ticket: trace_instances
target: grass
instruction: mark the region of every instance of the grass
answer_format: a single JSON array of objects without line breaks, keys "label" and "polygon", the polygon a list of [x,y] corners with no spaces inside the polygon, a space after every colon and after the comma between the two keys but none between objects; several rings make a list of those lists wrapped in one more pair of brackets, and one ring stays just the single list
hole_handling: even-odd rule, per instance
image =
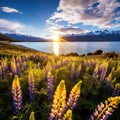
[{"label": "grass", "polygon": [[[48,120],[51,109],[52,104],[52,100],[48,99],[47,91],[48,87],[48,84],[46,80],[47,75],[46,77],[47,71],[45,70],[49,70],[54,80],[54,92],[57,87],[62,79],[65,80],[67,94],[66,99],[67,100],[69,96],[69,94],[71,90],[75,84],[82,80],[81,91],[80,97],[78,100],[77,106],[76,107],[73,111],[73,115],[72,116],[73,120],[88,120],[89,117],[93,112],[99,103],[103,102],[109,97],[111,97],[116,84],[120,84],[120,60],[118,59],[107,58],[107,59],[100,56],[88,56],[82,57],[78,56],[76,57],[68,56],[70,57],[65,56],[61,56],[55,57],[57,56],[47,54],[21,46],[16,45],[8,43],[0,42],[0,69],[3,64],[1,64],[5,62],[8,68],[5,72],[5,75],[4,80],[0,75],[0,111],[1,115],[0,116],[0,120],[29,120],[30,112],[34,111],[36,120]],[[16,65],[18,70],[19,67],[20,69],[19,74],[20,87],[21,85],[23,100],[23,111],[18,114],[14,113],[12,102],[12,88],[11,88],[13,80],[11,68]],[[35,85],[35,100],[32,102],[30,102],[28,94],[28,78],[29,70],[31,69],[33,70]],[[108,62],[108,66],[107,71],[103,80],[104,81],[100,81],[100,77],[99,72],[96,76],[94,81],[92,78],[92,76],[96,67],[98,64],[100,69],[105,66]],[[118,105],[118,108],[108,120],[119,120],[120,118],[120,108]],[[109,89],[105,89],[106,81],[107,78],[112,71],[112,73],[112,78],[109,83]],[[81,69],[80,73],[78,77],[76,77],[76,73],[78,69],[79,65],[81,65]],[[115,68],[114,69],[113,73],[112,70],[113,68]],[[15,63],[14,64],[14,59],[15,59]],[[62,89],[60,92],[62,93]],[[12,61],[13,63],[11,66]]]}]

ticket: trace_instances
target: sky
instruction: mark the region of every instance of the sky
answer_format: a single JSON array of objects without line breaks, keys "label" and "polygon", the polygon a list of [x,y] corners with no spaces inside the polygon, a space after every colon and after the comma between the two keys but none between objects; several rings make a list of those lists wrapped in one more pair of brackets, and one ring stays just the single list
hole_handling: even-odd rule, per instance
[{"label": "sky", "polygon": [[68,34],[76,34],[85,33],[90,31],[103,30],[107,29],[111,31],[112,30],[120,30],[120,0],[0,0],[0,32],[7,33],[14,33],[23,34],[42,37],[48,37],[53,35],[54,34],[63,34],[61,35]]}]

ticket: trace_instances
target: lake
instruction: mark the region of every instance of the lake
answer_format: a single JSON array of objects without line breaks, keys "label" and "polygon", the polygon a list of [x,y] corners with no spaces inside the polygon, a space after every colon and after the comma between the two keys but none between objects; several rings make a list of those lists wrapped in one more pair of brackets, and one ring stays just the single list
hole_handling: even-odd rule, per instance
[{"label": "lake", "polygon": [[21,45],[34,49],[45,52],[52,53],[57,54],[55,55],[62,54],[66,54],[72,52],[76,52],[80,54],[85,54],[89,52],[93,52],[99,49],[101,49],[105,52],[107,52],[114,51],[118,53],[119,52],[120,54],[120,42],[17,42],[13,44]]}]

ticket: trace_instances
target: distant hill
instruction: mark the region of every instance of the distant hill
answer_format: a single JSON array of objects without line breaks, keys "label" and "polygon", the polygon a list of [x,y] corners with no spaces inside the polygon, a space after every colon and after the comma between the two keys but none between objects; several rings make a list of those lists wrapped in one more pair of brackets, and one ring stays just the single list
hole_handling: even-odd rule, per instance
[{"label": "distant hill", "polygon": [[1,42],[0,40],[0,55],[3,53],[8,53],[13,51],[14,53],[16,52],[20,53],[18,52],[38,52],[38,51],[24,46],[20,45],[18,45],[6,42]]},{"label": "distant hill", "polygon": [[5,33],[5,35],[14,39],[19,40],[23,42],[35,42],[44,41],[44,39],[39,37],[35,37],[30,35],[16,34]]},{"label": "distant hill", "polygon": [[12,37],[9,37],[0,33],[0,41],[6,42],[7,41],[12,42],[16,42],[16,40],[11,38]]}]

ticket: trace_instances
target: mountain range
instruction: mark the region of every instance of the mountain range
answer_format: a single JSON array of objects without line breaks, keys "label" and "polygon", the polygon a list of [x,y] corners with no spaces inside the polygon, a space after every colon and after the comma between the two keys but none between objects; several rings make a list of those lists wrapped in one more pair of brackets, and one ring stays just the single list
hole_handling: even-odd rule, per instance
[{"label": "mountain range", "polygon": [[7,41],[12,42],[16,42],[16,40],[12,38],[0,33],[0,41],[4,41],[3,42]]},{"label": "mountain range", "polygon": [[31,35],[17,34],[5,33],[4,35],[17,40],[23,42],[35,42],[44,41],[44,39],[40,37],[31,36]]},{"label": "mountain range", "polygon": [[[104,31],[97,30],[99,31],[94,31],[93,33],[93,31],[85,33],[79,34],[73,34],[61,36],[60,37],[66,41],[72,41],[70,42],[79,41],[77,42],[82,41],[120,41],[120,30],[114,31],[102,30]],[[40,37],[30,36],[32,35],[17,34],[8,33],[4,33],[4,35],[10,39],[11,38],[13,38],[14,41],[15,39],[18,43],[19,41],[22,42],[44,42],[53,41],[50,39],[45,39]],[[1,33],[0,35],[2,35]]]}]

